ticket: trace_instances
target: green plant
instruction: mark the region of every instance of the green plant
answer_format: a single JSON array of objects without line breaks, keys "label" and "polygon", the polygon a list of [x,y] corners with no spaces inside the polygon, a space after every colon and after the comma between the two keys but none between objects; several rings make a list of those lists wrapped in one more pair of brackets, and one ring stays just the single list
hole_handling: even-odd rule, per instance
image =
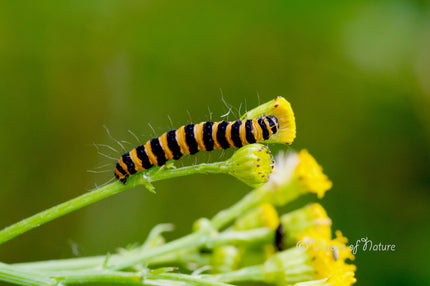
[{"label": "green plant", "polygon": [[[307,151],[282,153],[274,161],[267,146],[260,144],[251,144],[241,148],[227,161],[176,168],[170,163],[162,167],[155,167],[130,177],[126,186],[117,181],[34,215],[0,231],[0,244],[23,233],[63,215],[107,197],[139,185],[143,185],[154,192],[153,182],[170,178],[200,173],[224,173],[232,175],[255,188],[230,208],[218,212],[212,219],[202,218],[195,221],[192,233],[167,243],[162,236],[163,232],[172,230],[171,224],[155,226],[143,244],[131,250],[123,250],[118,254],[14,264],[0,263],[0,280],[20,285],[65,285],[95,283],[105,283],[145,285],[228,285],[241,281],[258,281],[279,285],[349,285],[355,282],[355,266],[344,262],[354,258],[349,249],[345,247],[345,240],[339,232],[334,240],[331,236],[331,222],[321,205],[314,204],[279,217],[274,206],[285,205],[305,193],[315,193],[321,198],[327,190],[331,188],[331,183],[315,160]],[[296,243],[307,242],[317,239],[331,245],[337,245],[340,249],[317,250],[310,248],[305,250],[295,247]],[[275,110],[279,117],[279,98],[248,112],[247,116],[257,117]],[[287,120],[295,120],[292,115]]]}]

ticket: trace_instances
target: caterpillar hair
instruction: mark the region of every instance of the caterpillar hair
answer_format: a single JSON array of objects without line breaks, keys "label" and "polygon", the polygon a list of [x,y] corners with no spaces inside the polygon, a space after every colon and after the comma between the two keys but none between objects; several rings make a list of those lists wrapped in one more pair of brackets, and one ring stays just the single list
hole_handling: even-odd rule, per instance
[{"label": "caterpillar hair", "polygon": [[115,177],[125,184],[128,177],[142,170],[148,169],[155,165],[160,166],[164,165],[168,159],[178,160],[184,154],[194,154],[201,150],[210,151],[216,149],[226,149],[232,147],[241,147],[246,145],[263,141],[268,139],[279,130],[280,126],[277,118],[273,114],[255,119],[241,120],[230,122],[225,121],[215,122],[208,121],[197,124],[190,124],[183,126],[176,130],[171,130],[158,137],[152,139],[128,152],[123,155],[116,164],[115,173]]}]

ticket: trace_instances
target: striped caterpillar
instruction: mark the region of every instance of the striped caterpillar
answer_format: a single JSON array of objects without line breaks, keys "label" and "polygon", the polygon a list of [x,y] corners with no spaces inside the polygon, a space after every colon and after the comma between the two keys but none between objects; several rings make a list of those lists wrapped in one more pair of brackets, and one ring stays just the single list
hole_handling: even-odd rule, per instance
[{"label": "striped caterpillar", "polygon": [[129,152],[124,154],[118,161],[115,168],[115,177],[125,184],[129,176],[134,174],[139,171],[148,169],[155,165],[160,166],[164,165],[168,159],[178,160],[184,154],[194,154],[201,150],[210,151],[214,149],[226,149],[232,147],[241,147],[246,145],[263,141],[268,139],[273,135],[277,133],[280,127],[278,118],[272,115],[242,121],[238,120],[230,122],[225,121],[215,122],[208,121],[197,124],[189,124],[169,131],[160,136],[146,142],[146,144],[138,146]]}]

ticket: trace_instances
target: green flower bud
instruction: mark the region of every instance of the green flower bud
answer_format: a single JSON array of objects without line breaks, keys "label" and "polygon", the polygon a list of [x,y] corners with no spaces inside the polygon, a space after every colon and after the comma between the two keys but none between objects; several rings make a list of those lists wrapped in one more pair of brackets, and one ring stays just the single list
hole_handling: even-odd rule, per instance
[{"label": "green flower bud", "polygon": [[[243,231],[260,228],[268,228],[275,230],[279,224],[279,217],[277,212],[273,205],[265,203],[250,210],[237,218],[233,226],[236,231]],[[257,243],[254,245],[239,246],[242,254],[242,259],[241,266],[243,267],[252,265],[261,264],[268,258],[274,254],[276,250],[272,242],[268,243],[263,243],[265,244]]]},{"label": "green flower bud", "polygon": [[272,244],[265,244],[263,245],[249,245],[240,247],[241,251],[241,267],[245,267],[264,263],[266,260],[275,254],[277,250],[276,250],[274,245]]},{"label": "green flower bud", "polygon": [[289,213],[282,215],[280,220],[284,229],[282,241],[285,247],[290,247],[294,245],[305,236],[309,236],[313,237],[317,236],[326,239],[331,239],[331,225],[332,223],[325,210],[319,203],[313,203]]},{"label": "green flower bud", "polygon": [[311,265],[311,257],[305,252],[303,252],[296,248],[292,248],[278,253],[267,259],[263,266],[264,268],[264,282],[280,285],[287,285],[298,282],[313,280],[314,269]]},{"label": "green flower bud", "polygon": [[272,229],[276,229],[279,224],[279,217],[277,212],[273,205],[265,203],[255,208],[250,210],[243,215],[242,215],[235,221],[234,226],[235,230],[246,230],[263,227],[267,227]]},{"label": "green flower bud", "polygon": [[213,252],[210,259],[210,264],[214,273],[220,273],[232,271],[238,269],[240,263],[241,257],[240,252],[238,248],[230,245],[225,246],[216,247]]},{"label": "green flower bud", "polygon": [[249,144],[237,150],[230,159],[225,162],[228,173],[249,185],[253,187],[257,187],[266,183],[273,168],[273,158],[267,146],[260,144]]},{"label": "green flower bud", "polygon": [[211,230],[212,228],[210,220],[206,218],[198,218],[194,223],[192,227],[193,232],[202,231],[202,230],[207,231]]}]

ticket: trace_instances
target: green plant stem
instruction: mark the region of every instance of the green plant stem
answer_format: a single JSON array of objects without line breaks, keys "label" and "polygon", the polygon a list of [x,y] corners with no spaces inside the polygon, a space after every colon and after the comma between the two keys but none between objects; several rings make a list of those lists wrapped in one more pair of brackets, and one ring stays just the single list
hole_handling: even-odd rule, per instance
[{"label": "green plant stem", "polygon": [[258,189],[255,189],[244,197],[239,201],[235,204],[229,208],[221,211],[216,214],[211,220],[211,225],[216,229],[221,229],[225,227],[229,223],[233,221],[242,214],[248,210],[252,208],[257,206],[263,197],[261,192],[258,192]]},{"label": "green plant stem", "polygon": [[117,181],[91,191],[78,197],[50,208],[18,222],[0,231],[0,244],[1,244],[21,234],[37,227],[59,217],[113,195],[138,185],[144,185],[148,188],[152,188],[151,182],[182,176],[200,173],[227,173],[229,169],[224,166],[225,162],[216,162],[218,163],[203,164],[175,169],[169,169],[161,167],[155,167],[136,175],[130,177],[127,184],[125,185]]},{"label": "green plant stem", "polygon": [[218,281],[227,282],[252,281],[264,281],[264,266],[262,265],[255,265],[257,266],[252,266],[240,269],[240,270],[213,275],[208,275],[208,276],[216,278]]},{"label": "green plant stem", "polygon": [[50,276],[54,278],[58,281],[63,285],[77,284],[94,283],[108,283],[121,284],[142,285],[144,276],[142,273],[103,270],[99,271],[74,271],[55,273]]},{"label": "green plant stem", "polygon": [[42,261],[30,262],[19,263],[11,264],[12,266],[16,266],[22,268],[41,271],[51,271],[74,270],[78,270],[94,268],[103,265],[105,260],[110,260],[115,261],[117,256],[120,254],[116,254],[109,257],[106,255],[102,255],[87,257],[83,257],[63,259]]},{"label": "green plant stem", "polygon": [[43,275],[26,270],[20,269],[0,262],[0,280],[2,281],[20,285],[41,286],[48,286],[52,285],[57,281],[54,279],[52,279]]},{"label": "green plant stem", "polygon": [[195,265],[210,265],[210,256],[205,256],[199,253],[198,249],[187,249],[185,250],[179,251],[171,253],[152,259],[148,262],[148,267],[155,267],[158,265],[181,265],[179,264],[185,265],[191,263]]},{"label": "green plant stem", "polygon": [[201,245],[205,243],[207,239],[207,235],[202,231],[192,233],[183,237],[160,246],[148,249],[147,250],[136,254],[123,256],[117,256],[115,261],[108,261],[106,267],[110,269],[118,270],[130,267],[150,260],[157,257],[183,249],[194,247]]},{"label": "green plant stem", "polygon": [[210,279],[209,275],[206,280],[204,275],[198,276],[193,276],[181,274],[173,273],[164,273],[166,274],[162,274],[154,276],[154,278],[165,279],[176,281],[179,281],[191,283],[197,285],[218,286],[229,286],[232,284],[221,283],[223,282],[217,282],[214,278]]},{"label": "green plant stem", "polygon": [[206,244],[210,247],[216,247],[226,245],[233,245],[238,244],[242,245],[251,244],[262,244],[267,242],[271,243],[274,239],[275,231],[272,229],[265,227],[257,228],[248,230],[240,231],[233,231],[231,230],[223,232],[217,236],[213,237],[209,237]]},{"label": "green plant stem", "polygon": [[199,263],[201,267],[209,262],[199,254],[198,248],[204,245],[205,247],[213,248],[225,245],[237,245],[258,244],[271,243],[274,241],[275,231],[269,228],[259,228],[243,231],[226,231],[214,236],[210,235],[201,239],[202,245],[194,245],[190,248],[182,248],[162,256],[154,257],[153,259],[143,262],[149,265],[160,264],[179,263],[190,263],[188,262]]},{"label": "green plant stem", "polygon": [[198,248],[203,245],[208,245],[212,246],[228,244],[240,241],[243,242],[252,242],[264,238],[270,237],[273,230],[266,228],[254,229],[249,231],[230,233],[225,234],[227,235],[215,235],[211,232],[206,230],[201,230],[160,246],[143,251],[135,255],[121,256],[118,257],[118,261],[112,263],[108,262],[107,268],[117,270],[130,267],[140,263],[146,263],[160,256],[186,249]]},{"label": "green plant stem", "polygon": [[219,212],[212,218],[211,223],[212,227],[219,230],[225,227],[247,211],[263,203],[269,203],[278,206],[282,206],[296,199],[304,193],[300,182],[293,178],[289,183],[284,185],[272,184],[270,180],[265,184],[260,187],[255,189],[249,193],[239,201],[229,208]]},{"label": "green plant stem", "polygon": [[134,285],[145,285],[145,280],[157,281],[158,280],[180,282],[184,282],[188,284],[207,286],[226,286],[231,284],[218,282],[213,278],[205,278],[198,276],[170,273],[156,273],[159,271],[153,271],[146,273],[127,272],[107,270],[98,270],[64,271],[40,274],[40,273],[26,271],[0,262],[0,281],[21,285],[29,286],[43,286],[66,285],[78,284],[99,283],[121,284]]},{"label": "green plant stem", "polygon": [[99,256],[35,262],[14,264],[12,266],[22,267],[28,269],[42,271],[74,270],[101,267],[104,263],[108,267],[116,268],[123,266],[132,266],[139,263],[146,263],[150,265],[154,263],[158,264],[162,263],[183,262],[187,255],[183,252],[190,252],[205,244],[210,247],[233,244],[259,243],[272,242],[274,239],[274,230],[267,228],[259,228],[245,231],[227,231],[213,236],[206,233],[194,233],[182,238],[157,247],[140,250],[136,249],[124,254],[116,254],[108,257],[104,256]]}]

